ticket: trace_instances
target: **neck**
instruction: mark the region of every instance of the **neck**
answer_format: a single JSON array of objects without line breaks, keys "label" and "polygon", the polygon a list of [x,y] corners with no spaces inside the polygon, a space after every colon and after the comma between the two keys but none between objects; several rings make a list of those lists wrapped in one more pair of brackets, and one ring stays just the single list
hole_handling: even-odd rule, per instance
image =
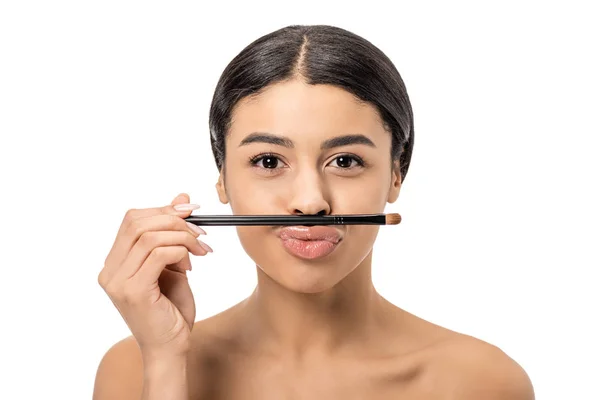
[{"label": "neck", "polygon": [[265,345],[275,349],[280,354],[288,354],[294,356],[304,355],[313,350],[321,354],[351,348],[356,344],[363,346],[369,341],[377,337],[376,331],[381,328],[380,318],[388,303],[377,293],[373,285],[371,275],[371,252],[349,275],[332,288],[320,293],[299,293],[291,291],[272,279],[258,267],[258,286],[244,304],[249,318],[251,340],[256,345]]}]

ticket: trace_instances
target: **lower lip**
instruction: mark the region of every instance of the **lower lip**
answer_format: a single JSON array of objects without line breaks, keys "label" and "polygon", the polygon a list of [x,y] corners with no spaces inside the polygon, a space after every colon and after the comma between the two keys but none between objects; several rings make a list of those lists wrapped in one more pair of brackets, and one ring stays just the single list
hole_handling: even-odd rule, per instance
[{"label": "lower lip", "polygon": [[287,251],[296,256],[306,259],[315,259],[327,256],[329,254],[336,248],[337,244],[330,241],[322,240],[310,240],[288,239],[283,239],[283,244]]}]

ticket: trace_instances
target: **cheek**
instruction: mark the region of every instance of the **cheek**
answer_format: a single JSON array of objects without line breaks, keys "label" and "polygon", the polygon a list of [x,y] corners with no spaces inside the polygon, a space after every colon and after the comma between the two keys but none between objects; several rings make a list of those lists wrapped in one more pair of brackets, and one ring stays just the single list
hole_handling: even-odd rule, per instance
[{"label": "cheek", "polygon": [[245,251],[254,261],[258,263],[261,256],[266,250],[266,244],[265,239],[274,236],[273,228],[266,226],[238,226],[236,229],[241,244]]},{"label": "cheek", "polygon": [[343,192],[333,193],[332,212],[336,214],[361,214],[378,213],[382,211],[385,205],[385,201],[382,201],[382,196],[378,193],[369,192],[368,190],[362,189],[362,190],[348,194]]},{"label": "cheek", "polygon": [[278,208],[284,199],[282,197],[285,192],[285,185],[275,185],[273,180],[271,182],[246,176],[240,174],[227,182],[227,194],[233,214],[279,214],[282,212]]},{"label": "cheek", "polygon": [[365,179],[349,180],[340,179],[334,180],[329,185],[330,202],[333,213],[339,214],[368,213],[377,213],[382,212],[385,207],[389,186],[384,180],[372,173],[371,176],[365,177]]},{"label": "cheek", "polygon": [[347,229],[344,246],[344,253],[347,258],[345,261],[351,264],[359,263],[368,255],[372,248],[379,231],[379,226],[363,225],[349,225]]}]

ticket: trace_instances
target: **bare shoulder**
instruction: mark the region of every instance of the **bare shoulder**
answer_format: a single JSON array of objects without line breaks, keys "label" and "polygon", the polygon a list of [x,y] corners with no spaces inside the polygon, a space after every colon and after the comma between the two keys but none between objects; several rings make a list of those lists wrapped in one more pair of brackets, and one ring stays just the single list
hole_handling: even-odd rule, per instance
[{"label": "bare shoulder", "polygon": [[227,309],[205,319],[199,320],[194,323],[192,334],[192,354],[199,355],[208,355],[207,353],[227,351],[231,351],[236,344],[236,337],[241,328],[239,324],[239,311],[244,302],[241,302]]},{"label": "bare shoulder", "polygon": [[[198,386],[203,382],[212,382],[216,379],[218,371],[218,363],[230,349],[232,341],[228,337],[233,320],[231,317],[234,313],[236,307],[232,308],[204,320],[195,322],[192,332],[192,350],[188,358],[188,381],[191,393],[204,393],[211,388]],[[101,360],[95,378],[93,400],[136,398],[141,396],[143,388],[143,362],[142,355],[136,340],[132,335],[121,340],[110,347]],[[201,377],[206,379],[197,379]]]},{"label": "bare shoulder", "polygon": [[[93,396],[93,400],[124,399],[137,399],[143,394],[143,380],[144,368],[142,355],[136,340],[132,335],[113,345],[105,354],[99,364],[96,375]],[[219,359],[219,343],[218,326],[214,317],[207,320],[195,322],[192,339],[192,350],[188,359],[188,385],[194,398],[202,398],[198,393],[205,393],[209,389],[204,382],[212,382],[217,370],[216,363]]]},{"label": "bare shoulder", "polygon": [[240,303],[213,316],[195,322],[192,332],[191,350],[188,359],[188,385],[190,398],[215,398],[219,387],[230,384],[224,381],[232,356],[240,351],[238,336],[242,329],[239,325],[238,314]]},{"label": "bare shoulder", "polygon": [[439,386],[446,389],[445,395],[452,393],[456,399],[522,400],[535,400],[534,391],[530,378],[524,369],[514,360],[498,347],[479,339],[464,334],[457,334],[437,345],[437,356],[433,367],[437,379],[446,381]]},{"label": "bare shoulder", "polygon": [[93,399],[97,400],[121,398],[138,398],[141,396],[143,383],[143,364],[140,350],[134,337],[130,336],[113,345],[105,354],[99,364],[95,380]]}]

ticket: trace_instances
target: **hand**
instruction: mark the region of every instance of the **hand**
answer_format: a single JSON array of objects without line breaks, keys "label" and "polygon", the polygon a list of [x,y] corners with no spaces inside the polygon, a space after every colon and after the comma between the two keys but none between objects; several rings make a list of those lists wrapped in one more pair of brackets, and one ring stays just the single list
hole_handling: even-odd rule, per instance
[{"label": "hand", "polygon": [[118,232],[114,243],[105,261],[104,267],[98,277],[98,282],[106,292],[124,319],[138,343],[143,354],[184,355],[188,351],[191,330],[193,326],[196,312],[193,296],[186,274],[191,268],[189,252],[195,255],[204,255],[212,251],[209,246],[198,240],[198,236],[206,233],[200,228],[187,222],[183,219],[191,214],[192,209],[177,211],[175,205],[189,203],[189,195],[181,194],[172,201],[171,205],[157,208],[133,209],[127,212]]}]

